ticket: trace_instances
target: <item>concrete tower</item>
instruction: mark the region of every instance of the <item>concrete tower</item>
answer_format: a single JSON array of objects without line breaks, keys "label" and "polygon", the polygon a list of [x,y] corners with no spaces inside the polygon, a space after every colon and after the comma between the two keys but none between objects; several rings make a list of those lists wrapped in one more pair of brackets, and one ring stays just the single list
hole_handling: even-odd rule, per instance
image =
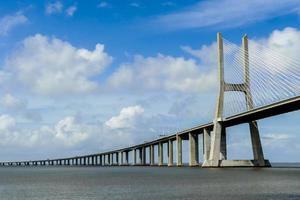
[{"label": "concrete tower", "polygon": [[213,130],[211,134],[210,148],[209,154],[203,164],[203,167],[209,167],[232,166],[268,166],[270,165],[268,161],[264,159],[263,151],[262,149],[257,122],[253,121],[249,122],[249,126],[250,130],[252,146],[254,160],[227,160],[226,139],[226,128],[223,124],[223,117],[224,95],[225,92],[230,91],[243,92],[245,95],[247,110],[253,110],[253,102],[250,87],[249,59],[248,48],[248,40],[247,36],[244,36],[242,41],[243,45],[243,58],[244,78],[244,82],[241,84],[236,84],[226,83],[224,79],[224,62],[223,45],[223,41],[221,33],[217,33],[218,59],[218,68],[219,88],[219,92],[217,100],[216,110]]}]

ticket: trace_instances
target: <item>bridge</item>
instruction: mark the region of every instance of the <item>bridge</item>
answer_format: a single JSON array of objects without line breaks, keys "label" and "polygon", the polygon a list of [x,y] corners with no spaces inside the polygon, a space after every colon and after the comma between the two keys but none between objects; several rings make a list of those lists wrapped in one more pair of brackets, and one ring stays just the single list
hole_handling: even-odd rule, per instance
[{"label": "bridge", "polygon": [[[213,121],[209,123],[200,125],[166,136],[140,144],[110,151],[86,155],[62,158],[26,161],[0,162],[0,166],[50,166],[54,165],[77,166],[165,166],[164,161],[163,145],[167,145],[167,166],[183,166],[183,155],[182,146],[183,140],[189,141],[189,166],[216,167],[271,167],[270,163],[264,156],[257,120],[271,117],[285,113],[295,111],[300,109],[300,89],[299,62],[276,51],[260,45],[254,42],[248,41],[247,35],[243,37],[241,46],[235,44],[225,39],[218,32],[217,37],[218,73],[218,77],[219,85],[215,116]],[[227,160],[226,128],[246,123],[249,124],[249,131],[251,138],[253,156],[253,160]],[[199,136],[203,136],[203,154],[204,162],[199,164]],[[155,164],[155,154],[157,154],[158,162]],[[176,152],[174,156],[173,146],[176,146]],[[146,153],[149,153],[148,158],[146,160]],[[176,163],[173,161],[176,155]],[[226,74],[227,69],[231,72]]]}]

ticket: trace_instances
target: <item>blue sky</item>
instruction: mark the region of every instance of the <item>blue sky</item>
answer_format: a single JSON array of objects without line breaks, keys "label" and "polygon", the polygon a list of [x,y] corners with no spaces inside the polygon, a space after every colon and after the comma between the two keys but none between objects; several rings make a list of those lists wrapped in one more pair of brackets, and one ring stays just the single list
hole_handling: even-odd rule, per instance
[{"label": "blue sky", "polygon": [[[297,58],[297,53],[300,48],[300,3],[296,0],[237,1],[227,0],[197,1],[193,0],[181,1],[103,1],[99,0],[34,1],[0,1],[0,50],[1,66],[0,81],[1,85],[0,132],[1,159],[9,160],[67,156],[96,152],[124,146],[154,138],[163,133],[169,133],[201,123],[211,121],[213,117],[217,84],[216,77],[215,41],[217,32],[221,32],[229,40],[239,45],[243,35],[248,34],[249,38],[258,44],[267,45]],[[273,161],[295,161],[295,152],[299,151],[300,147],[297,143],[300,139],[296,132],[300,128],[297,123],[299,111],[259,122],[266,156]],[[229,151],[233,158],[251,158],[248,130],[242,127],[233,128],[229,140]],[[277,45],[276,41],[288,41]],[[288,150],[286,146],[291,146],[294,151]],[[288,123],[290,128],[283,126]]]}]

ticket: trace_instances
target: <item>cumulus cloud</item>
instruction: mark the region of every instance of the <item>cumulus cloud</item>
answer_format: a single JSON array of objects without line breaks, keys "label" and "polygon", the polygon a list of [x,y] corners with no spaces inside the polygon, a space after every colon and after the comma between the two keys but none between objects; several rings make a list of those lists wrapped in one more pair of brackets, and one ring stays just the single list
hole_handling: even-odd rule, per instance
[{"label": "cumulus cloud", "polygon": [[57,1],[55,2],[49,3],[47,4],[45,9],[45,13],[51,15],[49,14],[61,13],[63,8],[63,4],[59,1]]},{"label": "cumulus cloud", "polygon": [[19,110],[25,108],[27,103],[26,102],[26,101],[20,99],[8,93],[4,95],[1,100],[1,105],[6,108],[9,109],[15,110]]},{"label": "cumulus cloud", "polygon": [[54,129],[54,133],[56,138],[63,141],[67,146],[71,146],[83,141],[83,140],[87,139],[88,135],[88,133],[83,129],[85,129],[84,126],[78,123],[75,117],[71,116],[70,116],[63,119],[58,122]]},{"label": "cumulus cloud", "polygon": [[141,106],[137,105],[136,106],[132,106],[124,108],[120,111],[119,115],[113,117],[107,121],[105,123],[106,126],[112,129],[113,129],[132,128],[136,122],[137,118],[141,116],[144,112],[144,110]]},{"label": "cumulus cloud", "polygon": [[21,12],[16,12],[16,13],[11,15],[7,15],[1,18],[0,19],[0,36],[6,35],[8,32],[19,25],[26,23],[28,20],[28,18]]},{"label": "cumulus cloud", "polygon": [[[275,30],[266,38],[255,40],[251,40],[249,48],[250,48],[249,53],[251,57],[251,51],[255,53],[259,52],[260,57],[264,58],[262,60],[269,66],[265,66],[272,72],[276,72],[272,66],[276,66],[281,72],[291,67],[291,59],[294,59],[294,63],[296,61],[300,62],[298,53],[300,50],[300,31],[295,28],[291,27],[287,27],[282,30]],[[270,53],[270,48],[274,52]],[[285,59],[279,61],[275,59]]]},{"label": "cumulus cloud", "polygon": [[77,9],[77,6],[75,5],[73,5],[69,7],[66,9],[66,14],[69,16],[73,16]]},{"label": "cumulus cloud", "polygon": [[59,121],[57,123],[54,127],[48,126],[42,126],[38,129],[28,130],[30,129],[24,130],[17,126],[17,123],[15,118],[9,115],[0,115],[0,129],[1,145],[18,145],[28,147],[48,143],[48,145],[53,145],[53,142],[61,144],[67,147],[72,147],[85,140],[90,136],[88,132],[90,130],[83,124],[82,124],[75,119],[75,117],[71,116],[66,117]]},{"label": "cumulus cloud", "polygon": [[90,80],[90,78],[100,74],[106,66],[110,64],[112,60],[111,56],[104,52],[104,45],[100,44],[96,44],[95,49],[92,51],[82,48],[76,48],[69,43],[56,38],[50,38],[37,33],[36,35],[28,37],[23,41],[19,49],[18,49],[6,60],[6,70],[16,75],[17,79],[26,86],[30,88],[36,93],[46,95],[59,95],[79,93],[87,93],[93,91],[97,88],[97,82]]},{"label": "cumulus cloud", "polygon": [[195,60],[191,59],[186,59],[182,57],[175,57],[159,54],[155,57],[145,57],[138,55],[134,57],[134,61],[131,63],[122,64],[118,70],[110,77],[108,81],[110,86],[116,88],[121,87],[126,87],[153,90],[160,90],[185,92],[207,90],[211,89],[215,84],[215,72],[214,70],[207,72],[201,72],[201,67],[197,64]]},{"label": "cumulus cloud", "polygon": [[13,95],[9,93],[7,93],[2,97],[0,99],[0,104],[5,111],[10,113],[11,114],[15,115],[13,116],[19,115],[24,118],[33,121],[38,122],[42,120],[42,117],[40,113],[36,110],[28,108],[27,101],[27,100]]},{"label": "cumulus cloud", "polygon": [[0,115],[0,134],[1,134],[5,133],[11,130],[15,127],[16,123],[16,122],[14,118],[8,115]]}]

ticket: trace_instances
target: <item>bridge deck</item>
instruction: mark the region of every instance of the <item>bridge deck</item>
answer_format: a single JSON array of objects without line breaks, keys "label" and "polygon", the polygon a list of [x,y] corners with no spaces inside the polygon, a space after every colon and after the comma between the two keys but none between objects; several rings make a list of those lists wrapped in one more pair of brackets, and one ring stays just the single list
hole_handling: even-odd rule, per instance
[{"label": "bridge deck", "polygon": [[[228,127],[240,124],[273,116],[293,111],[300,109],[300,96],[298,96],[293,98],[274,103],[263,107],[258,108],[245,112],[232,116],[228,117],[223,120],[226,127]],[[159,138],[155,140],[136,145],[128,147],[105,152],[86,155],[80,156],[76,156],[64,158],[50,159],[53,160],[62,160],[87,157],[94,156],[109,154],[113,153],[130,151],[136,149],[143,147],[148,147],[148,146],[157,144],[161,142],[167,142],[170,140],[176,140],[176,135],[179,135],[183,139],[187,139],[189,133],[194,132],[198,132],[198,134],[202,134],[204,129],[212,130],[213,126],[213,122],[204,124],[193,127],[189,129],[184,130],[174,134]],[[43,162],[49,160],[36,160],[33,162]],[[17,161],[20,162],[29,162],[27,161]],[[11,163],[10,161],[6,163]],[[1,162],[4,163],[6,162]]]}]

